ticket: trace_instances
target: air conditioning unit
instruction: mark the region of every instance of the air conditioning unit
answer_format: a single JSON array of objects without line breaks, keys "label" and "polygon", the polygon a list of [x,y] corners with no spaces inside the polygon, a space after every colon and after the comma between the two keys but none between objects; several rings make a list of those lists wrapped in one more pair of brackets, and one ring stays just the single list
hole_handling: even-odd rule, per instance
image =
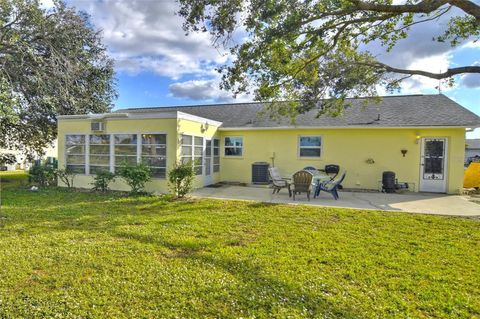
[{"label": "air conditioning unit", "polygon": [[105,127],[104,123],[102,122],[92,122],[91,125],[91,130],[94,131],[100,132],[104,131]]}]

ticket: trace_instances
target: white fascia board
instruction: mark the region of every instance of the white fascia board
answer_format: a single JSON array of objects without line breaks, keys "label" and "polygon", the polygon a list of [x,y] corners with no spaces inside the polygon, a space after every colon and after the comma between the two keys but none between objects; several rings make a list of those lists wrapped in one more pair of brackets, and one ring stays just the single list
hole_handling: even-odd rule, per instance
[{"label": "white fascia board", "polygon": [[402,126],[397,127],[393,126],[385,126],[379,127],[375,126],[327,126],[323,127],[307,126],[279,126],[277,127],[222,127],[218,129],[221,131],[236,131],[259,130],[292,130],[296,129],[307,130],[330,129],[446,129],[455,128],[460,129],[462,128],[467,129],[467,126],[408,126],[410,127]]},{"label": "white fascia board", "polygon": [[111,120],[148,119],[173,119],[177,118],[176,112],[159,112],[153,113],[108,113],[98,114],[76,115],[68,115],[58,116],[57,119],[64,120],[83,120],[87,121],[96,120],[100,120],[104,119]]},{"label": "white fascia board", "polygon": [[175,111],[170,111],[172,112],[160,112],[130,113],[125,113],[128,117],[127,119],[135,120],[140,119],[176,119],[177,115]]},{"label": "white fascia board", "polygon": [[121,118],[123,119],[128,117],[128,113],[102,113],[100,114],[94,114],[74,115],[61,115],[57,116],[57,119],[62,120],[96,120],[116,118]]},{"label": "white fascia board", "polygon": [[201,123],[207,123],[210,125],[216,126],[218,127],[222,125],[222,122],[217,121],[201,117],[187,113],[183,112],[177,111],[177,117],[178,119],[182,119],[189,120]]}]

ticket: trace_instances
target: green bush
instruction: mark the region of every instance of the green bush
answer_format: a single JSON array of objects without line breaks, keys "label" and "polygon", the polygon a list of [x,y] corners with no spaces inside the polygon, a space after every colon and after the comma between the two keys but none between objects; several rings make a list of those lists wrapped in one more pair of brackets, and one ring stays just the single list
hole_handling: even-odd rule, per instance
[{"label": "green bush", "polygon": [[191,162],[181,163],[177,164],[170,170],[168,175],[169,185],[172,191],[173,195],[179,198],[183,197],[192,190],[193,186],[193,182],[195,177],[195,174],[193,166]]},{"label": "green bush", "polygon": [[58,169],[55,171],[56,177],[62,181],[68,188],[72,188],[74,185],[74,179],[76,175],[74,172],[67,168],[68,169]]},{"label": "green bush", "polygon": [[115,174],[108,171],[101,171],[97,172],[94,178],[94,182],[92,183],[93,187],[93,190],[98,191],[105,192],[109,190],[109,184],[116,178]]},{"label": "green bush", "polygon": [[130,164],[126,163],[121,166],[119,174],[131,188],[131,193],[134,194],[145,193],[145,183],[151,179],[152,175],[151,170],[149,166],[143,163],[135,164]]},{"label": "green bush", "polygon": [[32,183],[42,187],[47,186],[52,186],[57,184],[56,173],[56,169],[52,165],[48,165],[40,163],[31,167],[29,171],[29,183]]}]

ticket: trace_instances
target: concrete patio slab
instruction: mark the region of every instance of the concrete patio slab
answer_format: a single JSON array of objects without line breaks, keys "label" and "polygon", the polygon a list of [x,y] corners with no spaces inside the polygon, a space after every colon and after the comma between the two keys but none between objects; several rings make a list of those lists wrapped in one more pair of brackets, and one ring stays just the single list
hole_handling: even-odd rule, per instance
[{"label": "concrete patio slab", "polygon": [[313,205],[318,206],[360,209],[370,209],[390,211],[400,211],[404,212],[469,217],[480,216],[480,205],[469,201],[468,196],[436,194],[416,193],[395,194],[375,193],[353,192],[340,192],[340,200],[334,200],[331,195],[324,193],[309,202],[304,194],[298,195],[296,202],[289,198],[287,190],[283,190],[278,194],[272,194],[271,188],[261,187],[249,187],[225,185],[217,188],[207,187],[195,190],[192,196],[204,198],[230,199],[239,200],[248,200],[272,203]]}]

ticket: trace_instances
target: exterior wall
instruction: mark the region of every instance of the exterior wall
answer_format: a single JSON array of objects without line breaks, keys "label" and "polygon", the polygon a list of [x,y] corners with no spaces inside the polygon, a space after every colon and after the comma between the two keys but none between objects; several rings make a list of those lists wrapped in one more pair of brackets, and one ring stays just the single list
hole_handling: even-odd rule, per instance
[{"label": "exterior wall", "polygon": [[[327,164],[339,164],[342,172],[347,171],[346,181],[342,184],[348,188],[378,189],[383,171],[394,171],[399,181],[415,183],[416,191],[419,187],[421,143],[416,140],[417,133],[422,137],[448,137],[448,168],[447,193],[458,193],[462,187],[465,137],[465,131],[462,127],[457,129],[308,129],[286,130],[251,130],[221,131],[221,181],[233,181],[251,183],[251,163],[259,161],[271,163],[274,156],[274,162],[284,176],[289,176],[307,165],[322,168]],[[322,135],[322,154],[320,158],[313,159],[299,158],[298,153],[298,140],[300,135]],[[224,140],[225,136],[243,136],[243,157],[224,157]],[[376,163],[370,165],[365,162],[371,157]],[[404,158],[401,153],[402,148],[408,150]]]},{"label": "exterior wall", "polygon": [[[217,126],[197,119],[174,118],[162,119],[106,119],[106,134],[123,133],[167,133],[167,173],[180,158],[180,139],[182,134],[220,139],[220,173],[213,173],[213,182],[225,181],[251,183],[251,163],[259,161],[272,163],[272,159],[283,175],[288,176],[306,166],[322,168],[327,164],[339,164],[342,171],[347,170],[347,176],[343,186],[350,188],[378,189],[383,171],[390,170],[395,172],[399,181],[414,183],[417,191],[419,187],[421,143],[417,142],[416,136],[427,137],[448,137],[447,192],[458,193],[462,187],[465,144],[465,132],[464,128],[444,129],[310,129],[245,130],[219,131]],[[90,120],[78,119],[60,119],[58,125],[58,153],[59,167],[65,167],[65,134],[90,134]],[[320,158],[300,158],[298,154],[298,142],[299,136],[318,135],[322,136],[322,154]],[[225,136],[243,136],[243,157],[224,157],[224,140]],[[147,184],[147,191],[158,192],[168,192],[167,179],[155,178]],[[90,188],[94,176],[78,175],[75,179],[75,187]],[[111,189],[128,190],[128,186],[119,178],[111,185]],[[205,183],[204,176],[197,176],[194,187],[203,187]],[[375,160],[374,164],[365,163],[368,158]],[[408,150],[404,158],[401,153],[402,148]]]},{"label": "exterior wall", "polygon": [[[204,137],[209,138],[217,137],[217,126],[211,124],[207,125],[203,122],[185,119],[169,118],[171,119],[105,119],[106,129],[102,134],[143,133],[165,133],[167,136],[167,172],[180,160],[180,151],[181,135],[184,134]],[[59,120],[58,127],[58,151],[59,167],[65,167],[65,135],[70,134],[91,134],[90,126],[91,120],[65,120]],[[168,183],[166,178],[154,178],[146,184],[146,190],[151,192],[168,193]],[[73,186],[81,188],[90,188],[93,181],[93,175],[76,175]],[[129,186],[118,177],[114,182],[111,183],[110,188],[116,190],[129,190]],[[203,175],[195,177],[194,187],[204,187],[205,180]],[[213,173],[213,183],[220,182],[220,173]]]},{"label": "exterior wall", "polygon": [[[167,136],[167,172],[174,165],[177,152],[177,119],[137,119],[133,120],[117,119],[105,119],[106,129],[102,134],[141,133],[165,133]],[[91,120],[69,120],[65,119],[58,122],[58,153],[59,167],[65,167],[65,134],[91,134],[90,126]],[[163,178],[154,178],[146,184],[146,190],[153,192],[168,192],[167,180]],[[81,188],[90,188],[93,181],[93,175],[76,175],[73,186]],[[111,189],[120,190],[129,190],[129,187],[119,178],[118,178],[110,185]]]},{"label": "exterior wall", "polygon": [[[178,130],[177,147],[177,151],[176,155],[177,161],[180,159],[181,143],[181,135],[183,134],[196,136],[200,136],[208,139],[219,138],[218,133],[218,127],[210,124],[208,125],[196,121],[184,119],[178,119]],[[205,174],[205,168],[203,168],[203,175],[196,176],[194,184],[194,188],[199,188],[205,186],[204,172]],[[215,173],[214,174],[212,170],[213,176],[213,183],[216,183],[220,181],[220,172]],[[220,171],[222,169],[220,166]]]}]

